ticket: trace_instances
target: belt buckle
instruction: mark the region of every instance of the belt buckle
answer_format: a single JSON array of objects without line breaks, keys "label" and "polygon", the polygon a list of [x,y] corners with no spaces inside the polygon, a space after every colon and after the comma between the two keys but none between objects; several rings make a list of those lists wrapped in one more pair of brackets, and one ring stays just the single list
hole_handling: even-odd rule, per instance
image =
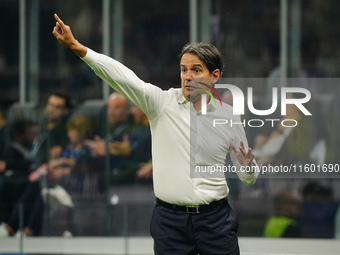
[{"label": "belt buckle", "polygon": [[[186,206],[186,212],[190,214],[197,214],[201,213],[199,211],[199,205],[188,205],[190,206]],[[193,211],[189,210],[191,209],[195,209]]]}]

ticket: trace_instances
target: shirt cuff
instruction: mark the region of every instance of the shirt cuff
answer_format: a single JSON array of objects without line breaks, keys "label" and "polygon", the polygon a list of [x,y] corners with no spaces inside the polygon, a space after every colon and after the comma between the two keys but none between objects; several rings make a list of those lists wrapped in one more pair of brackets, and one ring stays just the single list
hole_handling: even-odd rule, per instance
[{"label": "shirt cuff", "polygon": [[85,56],[82,58],[80,59],[82,60],[90,66],[92,67],[94,65],[91,63],[96,63],[98,59],[99,54],[91,49],[89,48],[87,48],[87,52]]}]

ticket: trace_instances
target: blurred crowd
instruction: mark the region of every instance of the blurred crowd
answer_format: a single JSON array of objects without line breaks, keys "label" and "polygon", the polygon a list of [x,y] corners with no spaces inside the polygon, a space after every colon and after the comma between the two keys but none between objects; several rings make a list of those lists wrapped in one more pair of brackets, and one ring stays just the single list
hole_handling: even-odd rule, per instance
[{"label": "blurred crowd", "polygon": [[[72,111],[70,95],[61,91],[56,91],[49,96],[46,106],[39,121],[19,118],[5,124],[1,127],[0,184],[0,219],[5,225],[9,236],[15,235],[20,225],[27,236],[33,236],[40,235],[43,225],[45,203],[48,196],[52,196],[60,202],[60,206],[72,206],[76,200],[105,198],[111,187],[117,185],[132,185],[138,183],[151,186],[152,173],[151,150],[151,136],[148,119],[143,112],[118,93],[112,93],[106,103],[99,106],[92,115],[81,107]],[[23,222],[19,221],[21,213],[23,217]],[[105,116],[101,121],[100,116]]]},{"label": "blurred crowd", "polygon": [[[97,98],[102,98],[102,84],[73,53],[58,47],[51,33],[54,22],[53,15],[57,10],[74,30],[78,39],[95,50],[102,51],[102,5],[96,1],[86,0],[81,7],[78,1],[40,1],[39,24],[39,67],[38,84],[39,98],[35,104],[15,105],[18,100],[19,30],[18,2],[7,0],[0,2],[0,10],[7,15],[0,16],[0,27],[7,40],[0,40],[0,220],[8,235],[14,236],[20,228],[28,236],[51,235],[51,228],[46,232],[46,224],[56,228],[63,223],[59,218],[65,218],[84,202],[90,207],[100,201],[114,206],[122,201],[153,201],[152,178],[151,139],[148,120],[143,113],[119,94],[113,93],[106,102]],[[227,175],[230,191],[230,199],[240,218],[240,236],[340,238],[340,211],[337,206],[340,199],[339,178],[259,178],[253,187],[240,185],[238,180]],[[210,20],[211,40],[221,51],[226,63],[223,77],[268,77],[274,80],[279,76],[280,28],[279,1],[225,1],[213,0]],[[177,52],[189,41],[189,1],[145,1],[125,0],[123,32],[123,62],[143,79],[166,89],[179,85]],[[312,91],[313,102],[308,106],[314,117],[303,116],[297,108],[290,107],[285,119],[297,119],[299,123],[295,128],[285,128],[279,125],[267,128],[245,128],[258,162],[266,165],[294,164],[339,165],[339,90],[335,82],[330,86],[307,87]],[[340,58],[338,0],[302,1],[302,18],[301,67],[297,77],[337,77],[340,73],[337,67]],[[254,92],[257,97],[255,109],[269,109],[272,87],[278,84],[274,82],[254,86]],[[84,221],[85,209],[80,209],[79,225],[93,220],[91,213]],[[60,231],[55,231],[56,235],[62,235],[66,229],[77,236],[70,226],[66,226]],[[73,97],[63,91],[50,92],[58,86],[68,91]],[[134,214],[129,218],[131,222],[141,213],[133,208]],[[232,105],[232,97],[227,93],[224,100]],[[244,119],[257,118],[246,112]],[[281,119],[280,114],[274,113],[270,118]],[[94,228],[99,229],[98,220],[93,222]],[[39,104],[47,98],[46,106]],[[84,232],[97,234],[86,229]]]}]

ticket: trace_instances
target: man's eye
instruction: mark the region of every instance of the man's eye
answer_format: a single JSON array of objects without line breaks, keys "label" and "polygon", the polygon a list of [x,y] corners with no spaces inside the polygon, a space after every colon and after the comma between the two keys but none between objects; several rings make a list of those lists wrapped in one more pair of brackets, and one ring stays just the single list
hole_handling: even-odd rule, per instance
[{"label": "man's eye", "polygon": [[200,69],[195,69],[195,72],[198,73],[200,72]]}]

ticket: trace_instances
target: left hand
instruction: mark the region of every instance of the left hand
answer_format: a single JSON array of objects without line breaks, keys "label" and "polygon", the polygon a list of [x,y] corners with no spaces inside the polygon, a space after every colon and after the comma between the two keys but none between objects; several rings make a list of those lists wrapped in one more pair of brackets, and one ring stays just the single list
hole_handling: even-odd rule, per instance
[{"label": "left hand", "polygon": [[238,149],[233,142],[230,142],[230,146],[233,150],[237,159],[242,166],[252,166],[253,158],[254,160],[254,155],[252,152],[251,148],[248,148],[248,151],[245,150],[244,144],[241,140],[240,145]]}]

